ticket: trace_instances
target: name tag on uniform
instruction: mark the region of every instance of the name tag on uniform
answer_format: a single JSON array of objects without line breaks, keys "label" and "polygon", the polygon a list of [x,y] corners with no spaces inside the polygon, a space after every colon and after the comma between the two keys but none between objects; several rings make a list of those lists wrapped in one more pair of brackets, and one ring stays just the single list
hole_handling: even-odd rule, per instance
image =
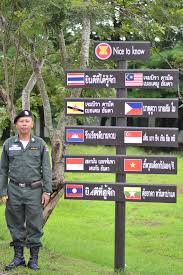
[{"label": "name tag on uniform", "polygon": [[9,151],[18,151],[22,149],[21,147],[15,144],[13,145],[10,147],[9,146]]},{"label": "name tag on uniform", "polygon": [[40,148],[36,147],[30,147],[30,150],[38,150]]}]

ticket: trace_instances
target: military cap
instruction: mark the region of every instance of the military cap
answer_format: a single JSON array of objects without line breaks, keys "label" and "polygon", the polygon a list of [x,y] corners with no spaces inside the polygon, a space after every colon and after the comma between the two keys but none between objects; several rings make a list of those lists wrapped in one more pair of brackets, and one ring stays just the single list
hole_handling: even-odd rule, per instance
[{"label": "military cap", "polygon": [[24,117],[33,117],[32,112],[28,110],[24,110],[22,111],[16,116],[14,120],[14,124],[16,124],[16,122],[17,122],[19,118]]}]

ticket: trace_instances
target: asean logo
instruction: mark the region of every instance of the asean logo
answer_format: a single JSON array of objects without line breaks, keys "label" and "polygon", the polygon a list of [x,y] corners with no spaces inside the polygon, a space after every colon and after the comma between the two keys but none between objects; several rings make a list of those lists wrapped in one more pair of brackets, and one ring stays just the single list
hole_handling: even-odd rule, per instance
[{"label": "asean logo", "polygon": [[108,59],[111,55],[112,53],[112,49],[110,45],[106,43],[101,43],[97,45],[95,49],[95,54],[99,59],[104,60]]}]

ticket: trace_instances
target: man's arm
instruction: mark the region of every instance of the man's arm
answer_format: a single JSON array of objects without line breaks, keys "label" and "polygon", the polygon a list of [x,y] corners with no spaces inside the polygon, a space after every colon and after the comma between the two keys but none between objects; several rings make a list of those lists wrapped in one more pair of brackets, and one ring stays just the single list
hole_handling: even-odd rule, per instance
[{"label": "man's arm", "polygon": [[8,179],[9,165],[9,160],[8,155],[7,153],[5,143],[3,146],[1,158],[0,173],[0,196],[3,197],[1,196],[6,196],[7,194]]},{"label": "man's arm", "polygon": [[51,193],[52,191],[52,172],[50,162],[49,156],[48,147],[45,142],[44,146],[43,144],[42,161],[42,167],[43,183],[43,192]]}]

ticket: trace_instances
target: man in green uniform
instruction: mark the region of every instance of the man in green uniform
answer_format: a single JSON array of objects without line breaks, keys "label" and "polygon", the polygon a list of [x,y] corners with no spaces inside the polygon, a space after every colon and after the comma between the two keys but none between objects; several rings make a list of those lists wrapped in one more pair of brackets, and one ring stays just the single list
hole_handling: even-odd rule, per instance
[{"label": "man in green uniform", "polygon": [[43,208],[48,204],[52,190],[52,181],[51,170],[47,145],[41,138],[31,135],[31,130],[33,127],[33,122],[32,113],[28,110],[23,110],[20,114],[16,116],[14,122],[19,135],[11,137],[4,142],[2,151],[1,162],[0,191],[0,198],[1,202],[6,203],[6,219],[8,227],[12,237],[12,242],[9,244],[14,247],[14,258],[10,264],[6,265],[5,269],[8,270],[18,266],[26,266],[23,252],[24,246],[29,247],[30,249],[30,258],[28,263],[28,267],[34,270],[39,269],[38,262],[38,258],[39,248],[41,245],[40,239],[43,234],[42,230],[43,222]]}]

